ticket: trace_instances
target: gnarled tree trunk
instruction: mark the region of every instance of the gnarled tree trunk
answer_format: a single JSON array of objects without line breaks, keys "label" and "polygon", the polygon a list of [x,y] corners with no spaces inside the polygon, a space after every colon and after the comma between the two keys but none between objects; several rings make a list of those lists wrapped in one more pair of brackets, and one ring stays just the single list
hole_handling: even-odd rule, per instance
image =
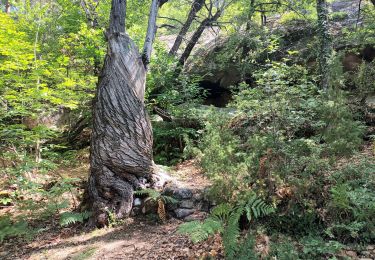
[{"label": "gnarled tree trunk", "polygon": [[[110,27],[107,34],[108,48],[102,72],[99,78],[96,97],[93,109],[93,130],[91,140],[91,156],[90,161],[91,171],[87,188],[88,202],[93,214],[93,221],[100,226],[106,225],[109,211],[113,213],[119,218],[127,216],[131,212],[133,201],[133,191],[147,183],[151,183],[153,168],[152,145],[152,131],[150,122],[143,102],[145,89],[146,67],[133,41],[124,33],[125,27],[126,0],[112,0],[112,6],[110,20]],[[149,25],[155,28],[156,14],[153,19]],[[148,35],[149,39],[153,39],[154,35]],[[155,30],[149,30],[151,34],[155,33]],[[159,6],[153,4],[151,9]],[[147,48],[146,53],[150,54]]]}]

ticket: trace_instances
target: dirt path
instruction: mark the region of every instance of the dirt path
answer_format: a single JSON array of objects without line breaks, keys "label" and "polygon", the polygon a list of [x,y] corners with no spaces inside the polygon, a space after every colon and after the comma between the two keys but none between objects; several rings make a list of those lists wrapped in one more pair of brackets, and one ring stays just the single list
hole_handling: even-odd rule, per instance
[{"label": "dirt path", "polygon": [[[75,228],[67,228],[43,233],[32,242],[24,245],[9,245],[8,250],[10,251],[2,255],[1,259],[52,259],[56,260],[61,259],[115,259],[198,259],[210,252],[219,259],[221,255],[220,246],[220,237],[213,238],[203,243],[194,245],[190,241],[188,237],[178,234],[177,230],[182,221],[171,218],[165,223],[159,223],[148,216],[132,218],[127,219],[125,223],[117,223],[116,227],[86,231]],[[187,161],[173,168],[172,175],[183,186],[194,190],[199,189],[203,189],[209,185],[208,180],[204,177],[194,161]]]}]

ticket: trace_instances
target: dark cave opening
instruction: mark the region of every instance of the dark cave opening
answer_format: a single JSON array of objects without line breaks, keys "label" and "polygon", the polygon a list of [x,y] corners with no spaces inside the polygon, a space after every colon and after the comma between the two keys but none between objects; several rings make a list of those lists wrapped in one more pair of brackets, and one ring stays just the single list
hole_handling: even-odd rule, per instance
[{"label": "dark cave opening", "polygon": [[206,81],[204,80],[199,83],[200,88],[205,92],[204,100],[203,98],[203,104],[206,105],[212,105],[216,107],[226,107],[226,106],[232,99],[232,94],[230,90],[226,88],[221,87],[219,83],[215,83],[210,81]]}]

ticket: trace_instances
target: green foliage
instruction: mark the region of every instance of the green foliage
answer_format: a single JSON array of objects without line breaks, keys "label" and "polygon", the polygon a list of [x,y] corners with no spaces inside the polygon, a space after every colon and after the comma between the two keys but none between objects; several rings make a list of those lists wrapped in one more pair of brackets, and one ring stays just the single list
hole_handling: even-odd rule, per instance
[{"label": "green foliage", "polygon": [[[206,124],[204,136],[200,146],[202,151],[202,166],[214,183],[213,191],[218,198],[224,201],[237,200],[237,194],[242,194],[251,187],[272,200],[279,200],[270,190],[294,186],[301,196],[318,186],[313,184],[306,186],[305,178],[310,178],[315,173],[315,182],[319,181],[321,170],[329,166],[327,155],[332,157],[350,155],[358,148],[362,141],[363,127],[359,122],[354,121],[353,116],[347,106],[344,94],[337,90],[329,94],[321,93],[314,84],[303,67],[297,65],[289,66],[284,63],[274,63],[269,65],[267,69],[257,73],[257,88],[251,88],[244,84],[240,84],[240,92],[236,95],[232,106],[239,112],[236,116],[214,113]],[[306,206],[306,202],[300,201],[302,205]]]},{"label": "green foliage", "polygon": [[323,258],[332,257],[337,253],[345,247],[337,241],[328,241],[328,242],[324,240],[320,237],[306,237],[302,240],[303,248],[303,259],[319,259]]},{"label": "green foliage", "polygon": [[375,83],[374,85],[375,79],[375,62],[370,63],[364,62],[360,65],[360,66],[357,73],[356,73],[354,77],[354,81],[355,85],[359,91],[363,94],[367,94],[375,91]]},{"label": "green foliage", "polygon": [[174,204],[178,203],[178,200],[174,199],[173,197],[161,194],[162,193],[154,189],[144,189],[142,190],[134,191],[135,195],[147,195],[149,199],[154,200],[152,201],[157,201],[160,199],[166,204]]},{"label": "green foliage", "polygon": [[85,211],[81,212],[65,212],[60,215],[60,218],[59,222],[60,226],[68,226],[77,223],[82,223],[91,216],[91,212]]},{"label": "green foliage", "polygon": [[373,217],[375,213],[375,179],[373,175],[375,168],[373,163],[364,161],[356,165],[350,165],[341,170],[334,172],[331,177],[334,184],[330,191],[330,199],[328,207],[329,213],[331,219],[329,227],[326,231],[327,235],[340,241],[346,242],[351,241],[372,241],[375,237],[375,222]]},{"label": "green foliage", "polygon": [[271,249],[270,256],[277,259],[284,260],[295,259],[299,259],[299,253],[293,241],[288,237],[283,236],[279,238],[278,238],[277,242],[271,243]]},{"label": "green foliage", "polygon": [[25,237],[29,239],[31,238],[33,234],[33,230],[29,227],[27,222],[23,220],[14,222],[11,220],[10,216],[6,215],[7,216],[2,216],[0,219],[0,242],[3,242],[5,238],[14,237]]},{"label": "green foliage", "polygon": [[185,127],[180,124],[172,122],[162,122],[153,122],[154,152],[154,159],[158,164],[167,165],[174,165],[181,160],[183,156],[183,152],[186,145],[186,139],[197,139],[198,135],[197,130],[191,127]]},{"label": "green foliage", "polygon": [[[239,257],[241,259],[255,259],[255,254],[251,247],[248,246],[255,244],[250,233],[245,239],[239,240],[240,234],[239,221],[240,223],[240,217],[245,214],[249,222],[260,217],[268,215],[274,212],[274,208],[268,205],[254,194],[251,194],[245,202],[241,203],[236,206],[226,203],[216,206],[212,211],[209,218],[202,222],[196,221],[188,222],[181,225],[179,229],[180,233],[188,234],[194,243],[195,243],[205,240],[210,236],[216,233],[220,233],[222,236],[224,249],[227,259],[234,259]],[[250,256],[253,258],[245,258]]]}]

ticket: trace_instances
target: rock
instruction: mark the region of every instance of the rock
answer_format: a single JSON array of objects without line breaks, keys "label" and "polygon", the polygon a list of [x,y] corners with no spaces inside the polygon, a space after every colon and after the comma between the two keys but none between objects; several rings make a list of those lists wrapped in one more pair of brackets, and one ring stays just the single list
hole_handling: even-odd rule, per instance
[{"label": "rock", "polygon": [[212,204],[208,201],[202,201],[198,204],[198,208],[200,211],[209,212],[210,212],[211,207],[210,204]]},{"label": "rock", "polygon": [[139,198],[135,198],[133,202],[133,205],[136,206],[140,206],[142,204],[142,200]]},{"label": "rock", "polygon": [[189,199],[193,197],[193,193],[191,189],[178,187],[177,185],[173,185],[171,186],[167,186],[164,190],[163,194],[166,195],[171,196],[179,200]]},{"label": "rock", "polygon": [[194,201],[200,201],[204,199],[204,197],[203,193],[199,192],[197,194],[196,192],[193,196]]},{"label": "rock", "polygon": [[371,95],[370,95],[366,98],[365,102],[366,106],[370,109],[375,109],[375,94]]},{"label": "rock", "polygon": [[180,206],[181,208],[190,209],[194,208],[194,202],[190,200],[185,200],[180,202]]},{"label": "rock", "polygon": [[354,251],[345,251],[345,255],[350,257],[353,258],[357,258],[358,257],[356,252]]},{"label": "rock", "polygon": [[159,165],[154,165],[154,172],[153,177],[154,187],[160,189],[161,189],[167,185],[168,183],[172,183],[173,182],[173,178],[171,177],[163,166]]},{"label": "rock", "polygon": [[174,211],[176,216],[176,218],[181,219],[182,219],[194,213],[196,211],[193,209],[185,209],[179,208]]},{"label": "rock", "polygon": [[366,256],[370,256],[371,254],[371,252],[369,251],[363,251],[362,250],[361,255]]},{"label": "rock", "polygon": [[195,213],[185,217],[184,220],[187,221],[200,221],[205,219],[206,218],[208,214],[205,212],[195,212]]},{"label": "rock", "polygon": [[375,246],[373,245],[369,245],[366,247],[367,248],[365,249],[370,251],[375,249]]}]

